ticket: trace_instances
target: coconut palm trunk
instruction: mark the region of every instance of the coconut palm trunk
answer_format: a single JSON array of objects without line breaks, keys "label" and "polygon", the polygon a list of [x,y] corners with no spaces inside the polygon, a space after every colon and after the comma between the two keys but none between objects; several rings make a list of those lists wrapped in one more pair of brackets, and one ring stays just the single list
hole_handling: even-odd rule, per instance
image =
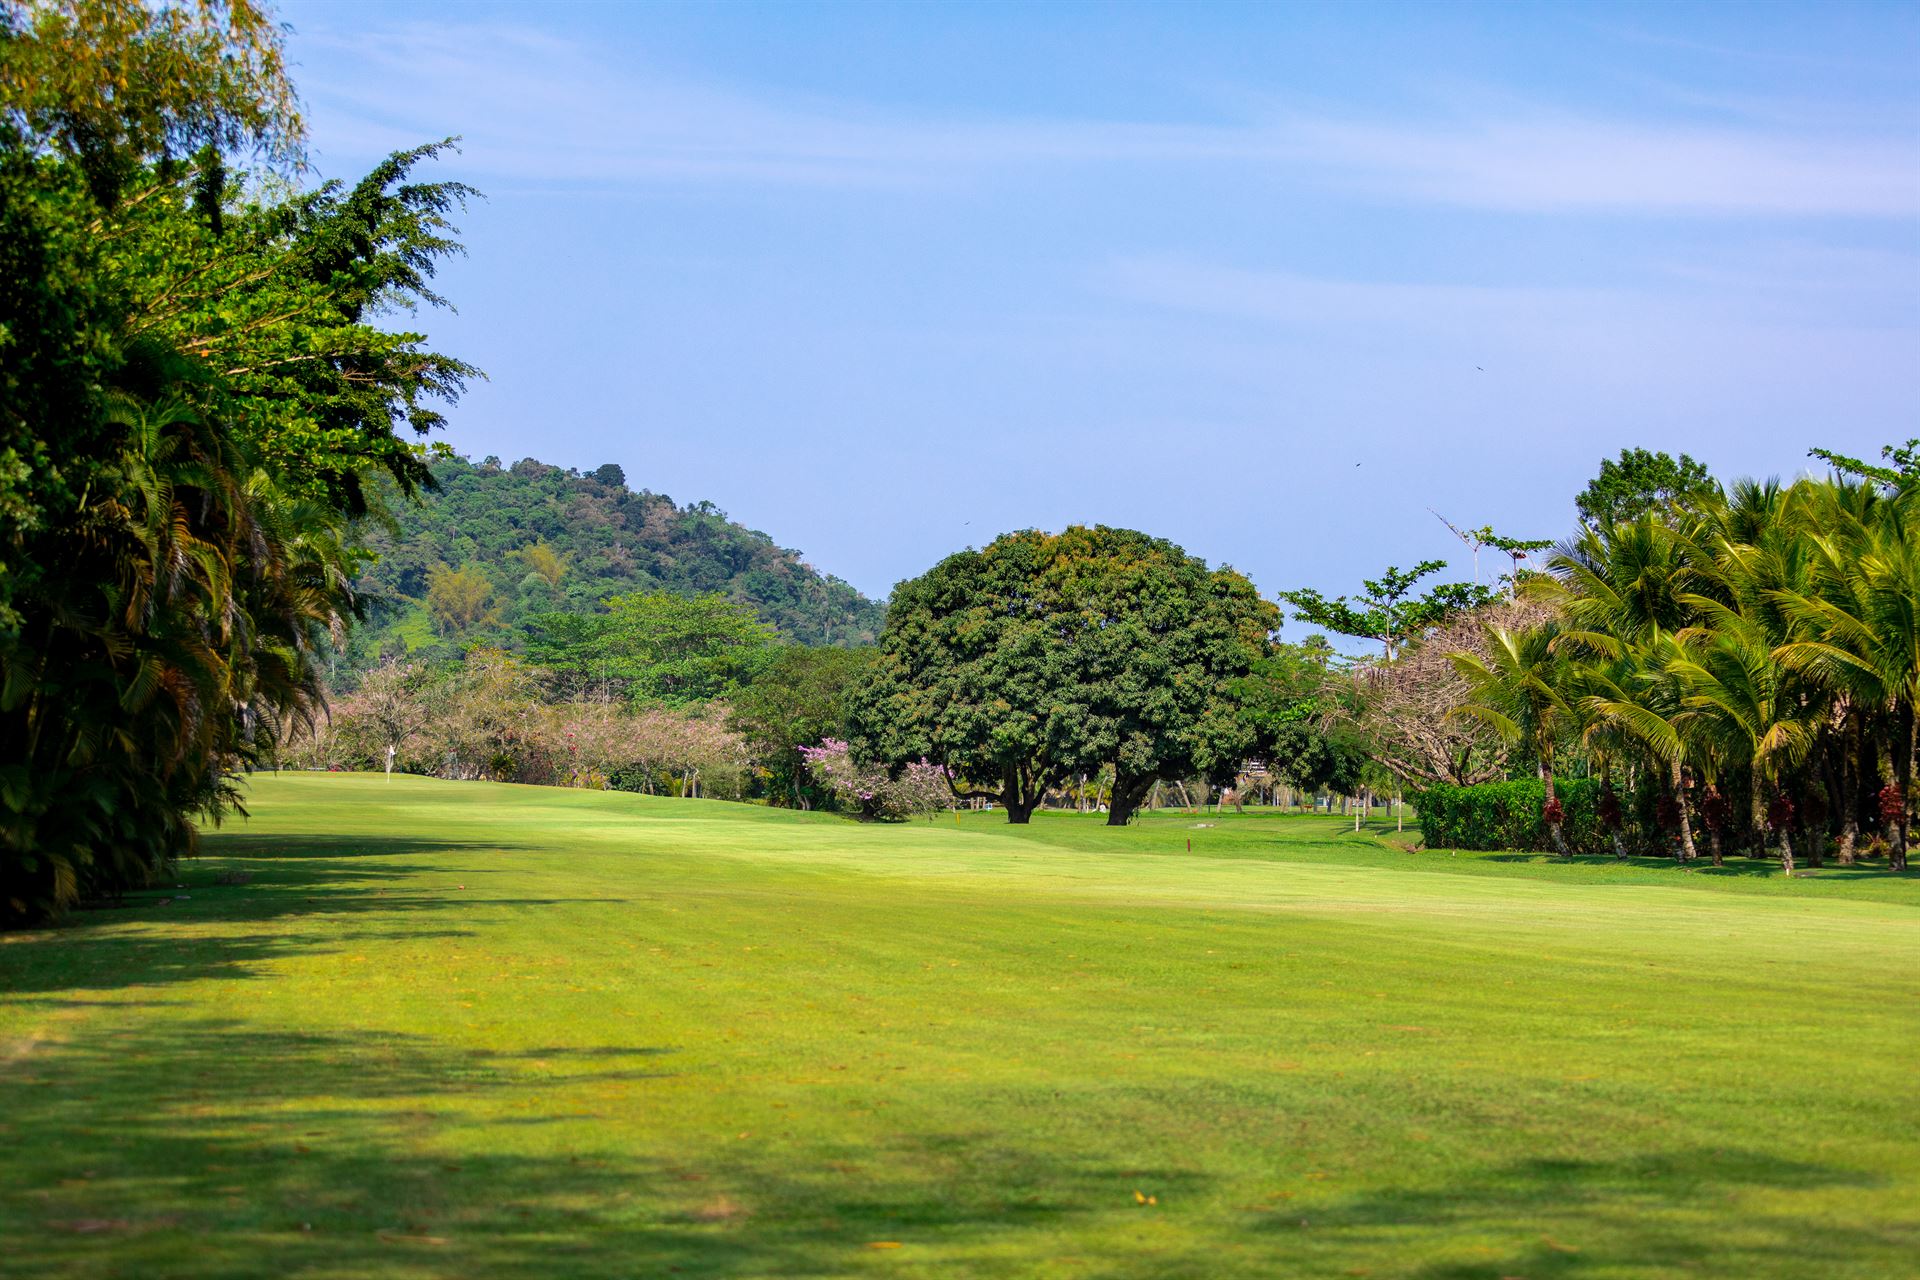
[{"label": "coconut palm trunk", "polygon": [[[1678,759],[1670,763],[1670,780],[1673,788],[1677,811],[1682,863],[1697,860],[1697,849],[1695,845],[1684,787],[1684,770]],[[1715,865],[1720,865],[1716,849]]]},{"label": "coconut palm trunk", "polygon": [[[1905,804],[1899,816],[1889,819],[1883,818],[1886,838],[1889,844],[1889,869],[1895,871],[1905,870],[1907,858],[1907,823],[1905,817]],[[1888,784],[1896,787],[1903,798],[1907,795],[1906,787],[1901,779],[1897,760],[1898,752],[1889,744],[1887,749],[1884,773]]]},{"label": "coconut palm trunk", "polygon": [[[1919,728],[1912,704],[1903,701],[1900,710],[1900,721],[1902,744],[1897,779],[1903,801],[1912,795],[1913,764],[1916,750],[1916,733]],[[1907,864],[1907,853],[1911,840],[1909,811],[1911,803],[1903,803],[1897,825],[1899,838],[1895,846],[1897,862],[1891,869],[1904,872]]]},{"label": "coconut palm trunk", "polygon": [[[1550,810],[1556,805],[1557,797],[1551,762],[1551,754],[1550,750],[1541,755],[1540,774],[1544,787],[1546,805]],[[1563,821],[1552,821],[1548,823],[1550,837],[1559,856],[1570,860],[1573,855],[1564,834]]]},{"label": "coconut palm trunk", "polygon": [[1850,714],[1834,766],[1829,773],[1831,806],[1839,816],[1839,824],[1836,857],[1840,865],[1851,866],[1855,863],[1858,834],[1858,769],[1854,754],[1858,744],[1858,737],[1852,722],[1854,718]]},{"label": "coconut palm trunk", "polygon": [[[1764,798],[1770,780],[1765,777],[1760,770],[1756,769],[1752,778],[1750,812],[1755,828],[1760,856],[1764,857],[1766,850],[1766,832],[1770,824],[1767,813]],[[1790,833],[1791,821],[1778,824],[1781,864],[1784,872],[1790,877],[1795,871],[1794,851]]]}]

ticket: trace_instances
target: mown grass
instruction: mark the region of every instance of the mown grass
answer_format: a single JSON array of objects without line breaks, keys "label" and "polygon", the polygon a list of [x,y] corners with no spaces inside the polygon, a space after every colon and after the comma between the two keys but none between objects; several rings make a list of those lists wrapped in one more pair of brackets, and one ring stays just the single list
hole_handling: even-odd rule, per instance
[{"label": "mown grass", "polygon": [[1862,871],[1787,882],[1752,863],[1716,877],[1660,866],[1412,853],[1329,818],[1160,814],[1124,831],[1057,814],[1013,830],[986,814],[892,828],[708,802],[397,778],[289,774],[255,781],[253,821],[214,836],[174,889],[0,943],[0,1271],[28,1276],[880,1276],[1879,1277],[1914,1274],[1920,1251],[1920,1141],[1911,1094],[1920,1029],[1920,880]]}]

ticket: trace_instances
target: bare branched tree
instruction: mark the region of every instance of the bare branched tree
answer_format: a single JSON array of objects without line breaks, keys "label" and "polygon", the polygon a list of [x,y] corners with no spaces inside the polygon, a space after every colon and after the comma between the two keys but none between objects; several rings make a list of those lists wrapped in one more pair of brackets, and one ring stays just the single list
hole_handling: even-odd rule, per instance
[{"label": "bare branched tree", "polygon": [[1469,695],[1469,686],[1447,655],[1455,653],[1482,653],[1487,647],[1486,628],[1490,623],[1516,631],[1545,621],[1553,615],[1550,606],[1523,597],[1515,602],[1500,602],[1458,615],[1404,650],[1394,662],[1369,664],[1355,671],[1361,707],[1358,723],[1368,738],[1376,758],[1405,783],[1472,785],[1504,777],[1508,749],[1491,731],[1469,719],[1451,714]]}]

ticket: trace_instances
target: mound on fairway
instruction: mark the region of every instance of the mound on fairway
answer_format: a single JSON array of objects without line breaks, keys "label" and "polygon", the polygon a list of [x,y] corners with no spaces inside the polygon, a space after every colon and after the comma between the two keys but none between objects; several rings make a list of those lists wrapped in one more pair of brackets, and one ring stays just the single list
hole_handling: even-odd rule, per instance
[{"label": "mound on fairway", "polygon": [[1014,830],[985,815],[889,828],[717,803],[403,778],[291,774],[252,783],[253,819],[212,837],[174,887],[52,930],[0,939],[0,1273],[76,1277],[1044,1276],[1127,1277],[1883,1277],[1914,1274],[1920,1254],[1920,1156],[1913,1064],[1920,1039],[1920,881],[1831,874],[1805,881],[1405,853],[1325,818],[1156,816],[1123,831],[1060,815]]}]

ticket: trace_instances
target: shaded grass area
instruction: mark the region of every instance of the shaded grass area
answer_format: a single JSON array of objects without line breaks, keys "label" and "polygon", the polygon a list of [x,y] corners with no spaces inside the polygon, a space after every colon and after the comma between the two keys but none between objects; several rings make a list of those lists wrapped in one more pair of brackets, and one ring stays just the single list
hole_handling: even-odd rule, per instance
[{"label": "shaded grass area", "polygon": [[1012,831],[982,815],[888,828],[697,801],[334,775],[258,779],[251,823],[214,836],[175,887],[54,930],[0,940],[0,1273],[37,1276],[1272,1276],[1532,1277],[1906,1275],[1920,1249],[1920,1150],[1907,1083],[1919,1033],[1912,881],[1684,880],[1669,867],[1566,866],[1404,853],[1324,818],[1160,814],[1120,832],[1065,815]]}]

